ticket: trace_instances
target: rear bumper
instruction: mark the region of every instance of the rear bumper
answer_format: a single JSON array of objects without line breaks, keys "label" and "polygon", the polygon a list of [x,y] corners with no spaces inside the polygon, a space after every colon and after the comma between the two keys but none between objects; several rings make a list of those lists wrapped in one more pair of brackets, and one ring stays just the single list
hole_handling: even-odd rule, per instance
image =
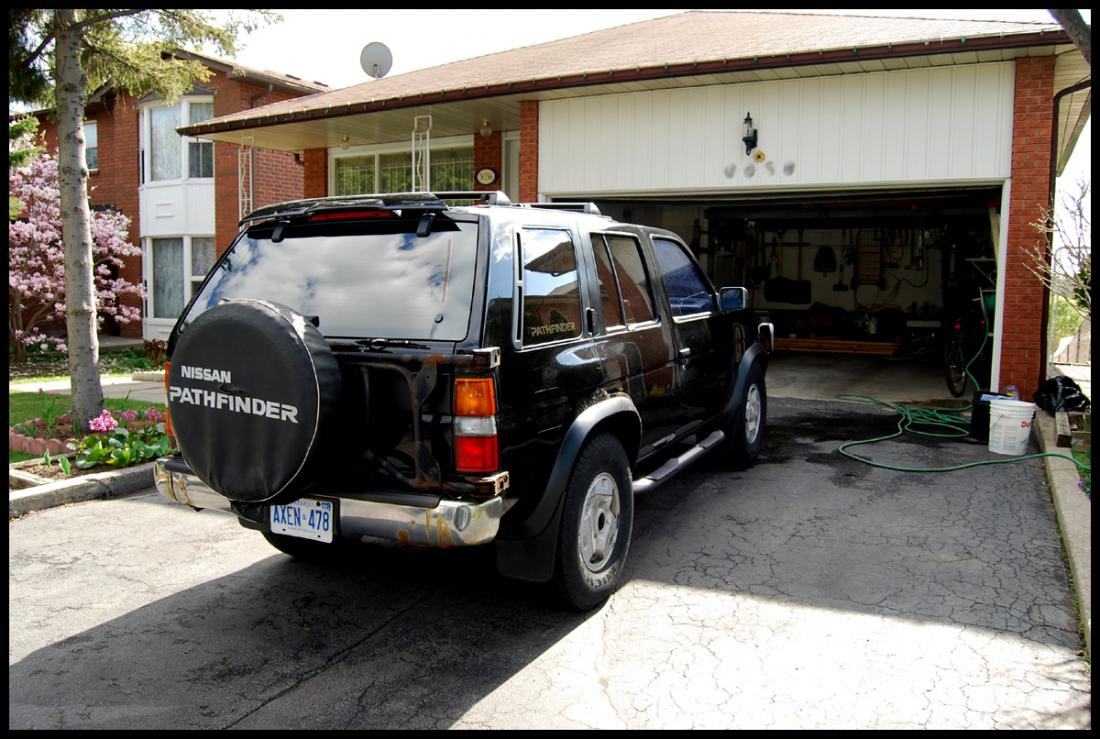
[{"label": "rear bumper", "polygon": [[[484,501],[458,501],[441,499],[432,507],[321,495],[339,500],[339,533],[345,537],[371,536],[393,540],[412,545],[438,548],[479,545],[491,541],[496,537],[504,510],[504,501],[499,495]],[[196,476],[178,470],[179,463],[166,456],[157,460],[154,467],[155,484],[161,495],[171,500],[199,509],[208,509],[232,512],[231,501],[210,488]]]}]

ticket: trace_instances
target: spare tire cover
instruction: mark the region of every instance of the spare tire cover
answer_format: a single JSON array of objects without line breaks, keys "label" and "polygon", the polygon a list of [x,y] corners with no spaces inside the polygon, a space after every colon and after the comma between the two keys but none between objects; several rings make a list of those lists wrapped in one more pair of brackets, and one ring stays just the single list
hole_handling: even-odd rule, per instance
[{"label": "spare tire cover", "polygon": [[305,484],[324,453],[324,430],[333,424],[341,385],[339,367],[323,336],[309,320],[286,306],[256,300],[228,300],[203,313],[181,332],[171,359],[168,393],[171,422],[181,453],[193,472],[214,490],[235,501],[258,503],[293,499],[295,491]]}]

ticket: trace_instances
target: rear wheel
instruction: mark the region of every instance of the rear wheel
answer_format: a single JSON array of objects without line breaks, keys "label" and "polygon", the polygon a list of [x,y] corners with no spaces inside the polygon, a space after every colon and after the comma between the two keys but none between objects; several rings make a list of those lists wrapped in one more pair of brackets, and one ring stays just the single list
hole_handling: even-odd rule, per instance
[{"label": "rear wheel", "polygon": [[622,445],[612,435],[602,435],[592,440],[585,448],[578,459],[565,494],[554,583],[563,602],[574,609],[588,610],[602,603],[621,583],[632,530],[633,508],[632,484],[629,465]]},{"label": "rear wheel", "polygon": [[964,394],[968,381],[965,369],[965,360],[961,341],[956,338],[949,340],[945,347],[944,366],[945,378],[948,389],[954,397],[960,397]]},{"label": "rear wheel", "polygon": [[355,543],[344,539],[336,538],[332,543],[327,543],[296,537],[268,532],[262,532],[265,539],[278,550],[293,557],[307,562],[322,563],[330,562],[348,553]]}]

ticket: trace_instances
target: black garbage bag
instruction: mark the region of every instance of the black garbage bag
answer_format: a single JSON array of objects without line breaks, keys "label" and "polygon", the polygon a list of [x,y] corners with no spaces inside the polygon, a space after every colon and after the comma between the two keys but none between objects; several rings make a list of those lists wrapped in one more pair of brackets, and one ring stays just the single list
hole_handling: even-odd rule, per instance
[{"label": "black garbage bag", "polygon": [[1058,376],[1047,380],[1034,394],[1034,399],[1037,406],[1052,414],[1061,411],[1069,412],[1084,411],[1090,407],[1090,401],[1081,391],[1077,383],[1068,377]]}]

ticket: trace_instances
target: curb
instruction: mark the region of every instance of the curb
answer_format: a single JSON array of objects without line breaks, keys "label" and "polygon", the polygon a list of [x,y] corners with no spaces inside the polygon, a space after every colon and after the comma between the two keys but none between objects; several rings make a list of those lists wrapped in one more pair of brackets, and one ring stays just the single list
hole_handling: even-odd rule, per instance
[{"label": "curb", "polygon": [[36,511],[71,503],[96,499],[116,497],[154,486],[153,470],[155,462],[148,463],[121,470],[98,473],[9,492],[9,520]]},{"label": "curb", "polygon": [[153,381],[163,383],[165,378],[164,371],[162,370],[153,370],[149,371],[136,371],[131,374],[131,379],[136,382]]},{"label": "curb", "polygon": [[[1079,490],[1077,468],[1065,460],[1045,457],[1043,461],[1068,561],[1072,583],[1077,596],[1080,621],[1083,627],[1086,650],[1091,657],[1091,501]],[[1070,454],[1069,449],[1056,447],[1056,427],[1054,419],[1038,408],[1036,414],[1037,437],[1044,452]]]}]

